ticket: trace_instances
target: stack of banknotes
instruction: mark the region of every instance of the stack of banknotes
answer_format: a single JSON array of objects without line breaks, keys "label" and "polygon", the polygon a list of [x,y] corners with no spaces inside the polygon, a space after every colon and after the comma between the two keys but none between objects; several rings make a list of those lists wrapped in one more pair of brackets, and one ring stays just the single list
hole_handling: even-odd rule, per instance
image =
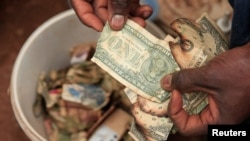
[{"label": "stack of banknotes", "polygon": [[48,141],[96,141],[100,140],[109,141],[111,140],[116,141],[120,140],[123,141],[133,141],[133,138],[128,133],[132,119],[131,115],[128,111],[131,104],[129,100],[126,96],[123,90],[124,86],[100,68],[100,67],[90,60],[95,49],[96,42],[78,44],[70,49],[70,64],[64,67],[58,69],[41,72],[37,85],[36,100],[33,106],[33,112],[35,117],[43,118],[46,133]]},{"label": "stack of banknotes", "polygon": [[[163,76],[172,73],[181,69],[201,67],[214,57],[228,49],[228,40],[215,23],[205,12],[195,21],[184,18],[180,18],[175,20],[171,23],[171,27],[176,33],[179,36],[174,38],[168,34],[165,39],[159,39],[154,36],[145,29],[129,19],[121,31],[114,31],[109,27],[108,22],[105,26],[98,41],[96,50],[93,57],[90,59],[126,87],[124,90],[132,105],[131,110],[133,118],[129,133],[132,138],[137,141],[156,140],[167,140],[170,133],[174,133],[177,131],[174,126],[170,118],[167,117],[167,110],[169,99],[171,93],[162,89],[160,85],[160,81]],[[200,92],[193,93],[183,94],[183,106],[186,111],[191,114],[199,114],[208,104],[206,93]]]}]

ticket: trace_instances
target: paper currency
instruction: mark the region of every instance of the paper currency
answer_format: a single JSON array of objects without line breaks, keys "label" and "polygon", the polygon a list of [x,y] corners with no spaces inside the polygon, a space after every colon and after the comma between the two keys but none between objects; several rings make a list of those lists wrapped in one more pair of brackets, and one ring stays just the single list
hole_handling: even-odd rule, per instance
[{"label": "paper currency", "polygon": [[162,40],[156,38],[143,28],[137,24],[130,20],[128,20],[127,23],[121,31],[112,31],[107,23],[100,37],[97,44],[96,52],[91,60],[97,64],[115,78],[127,87],[136,92],[140,95],[148,99],[161,103],[169,98],[169,92],[162,89],[159,82],[162,77],[167,74],[175,71],[179,69],[171,53],[168,43]]},{"label": "paper currency", "polygon": [[80,103],[85,106],[89,108],[94,110],[98,110],[102,108],[109,102],[109,98],[110,94],[105,92],[101,87],[93,85],[89,85],[69,84],[64,84],[63,86],[62,97],[65,101],[66,100],[73,102]]},{"label": "paper currency", "polygon": [[[206,63],[219,54],[228,50],[228,40],[222,32],[214,21],[205,13],[200,16],[196,21],[197,22],[193,22],[187,19],[183,18],[178,19],[171,23],[172,28],[179,36],[178,40],[170,41],[170,48],[175,59],[178,64],[182,69],[189,68],[196,68],[206,64]],[[207,98],[206,94],[202,92],[196,93],[191,93],[183,95],[185,105],[184,106],[186,110],[190,113],[194,114],[198,114],[208,103],[206,98]]]},{"label": "paper currency", "polygon": [[144,136],[136,125],[135,120],[133,119],[131,124],[130,131],[127,133],[136,141],[145,141],[148,139],[145,138],[145,134]]},{"label": "paper currency", "polygon": [[141,110],[152,115],[160,117],[166,117],[167,115],[167,111],[169,100],[168,98],[166,101],[165,101],[161,103],[157,103],[144,98],[145,97],[138,96],[138,97],[137,101],[139,105]]},{"label": "paper currency", "polygon": [[66,77],[67,80],[71,83],[78,83],[91,84],[95,84],[101,81],[103,76],[102,70],[94,63],[90,61],[85,61],[80,63],[74,64],[72,64],[72,65],[67,72]]},{"label": "paper currency", "polygon": [[52,106],[56,104],[59,96],[57,94],[51,95],[50,93],[52,92],[48,90],[48,86],[49,87],[46,82],[46,80],[45,82],[46,77],[45,73],[42,73],[39,78],[38,83],[37,89],[37,93],[43,97],[45,101],[46,105],[47,108],[51,108]]},{"label": "paper currency", "polygon": [[[129,20],[122,31],[112,31],[107,24],[98,42],[96,51],[92,59],[95,62],[102,68],[119,81],[126,86],[125,92],[133,105],[134,105],[132,109],[134,117],[134,123],[133,123],[129,134],[137,140],[163,140],[167,138],[171,130],[176,133],[176,129],[172,129],[173,125],[170,119],[166,117],[159,117],[165,114],[168,111],[165,109],[161,111],[160,108],[167,107],[168,103],[169,93],[164,93],[161,89],[157,89],[160,82],[161,77],[180,69],[199,67],[205,64],[214,57],[228,49],[228,41],[214,22],[207,14],[203,14],[195,23],[187,19],[181,18],[174,21],[171,25],[174,30],[179,36],[179,37],[175,39],[170,36],[167,36],[164,43],[157,39],[145,30],[133,22]],[[199,114],[208,104],[206,95],[202,92],[197,92],[199,93],[183,94],[184,107],[189,114]],[[150,65],[150,63],[154,65],[155,59],[157,62],[153,70]],[[151,121],[152,119],[161,120],[158,122]],[[161,115],[155,115],[158,111]],[[166,121],[161,124],[160,121]],[[136,91],[136,95],[132,93]],[[158,105],[153,102],[158,102]],[[151,129],[159,129],[160,131],[156,130]],[[168,53],[170,49],[171,54]],[[177,61],[178,66],[175,65]],[[164,69],[167,71],[162,71]],[[155,86],[154,88],[150,86]]]},{"label": "paper currency", "polygon": [[131,90],[132,89],[126,88],[125,87],[124,91],[129,100],[130,100],[131,104],[135,104],[137,101],[138,95]]},{"label": "paper currency", "polygon": [[[168,103],[169,93],[161,88],[160,83],[160,79],[165,75],[173,72],[179,70],[179,68],[172,55],[168,43],[163,40],[158,39],[141,27],[132,21],[128,20],[128,21],[124,28],[120,31],[112,31],[107,23],[104,28],[100,38],[97,44],[96,52],[91,60],[97,64],[115,78],[131,90],[126,92],[135,92],[139,95],[136,97],[132,94],[128,96],[134,105],[132,109],[136,125],[133,129],[132,126],[129,134],[139,138],[135,139],[142,141],[141,135],[147,140],[166,140],[172,128],[173,124],[169,118],[156,116],[157,115],[150,115],[155,112],[147,106],[148,104],[152,106],[156,109],[166,104],[160,105],[160,104],[165,102]],[[139,104],[135,100],[139,97],[144,97],[148,102],[146,105],[141,99],[140,103],[143,105],[145,111],[150,112],[148,113],[141,110]],[[167,110],[157,110],[162,115]],[[149,102],[157,102],[159,105],[153,104]]]},{"label": "paper currency", "polygon": [[136,124],[143,128],[143,134],[152,138],[155,140],[167,140],[169,134],[173,125],[172,121],[169,119],[171,118],[161,117],[156,116],[146,113],[140,109],[140,108],[137,102],[133,106],[132,110]]},{"label": "paper currency", "polygon": [[203,33],[204,39],[204,43],[206,47],[205,50],[206,54],[211,56],[208,61],[212,59],[214,57],[218,55],[227,50],[228,50],[229,44],[228,38],[225,35],[219,27],[210,16],[206,13],[204,13],[200,18],[195,21],[201,26],[202,30],[202,31],[206,31]]},{"label": "paper currency", "polygon": [[193,22],[187,19],[183,18],[178,19],[172,22],[171,25],[172,29],[178,34],[180,38],[174,42],[172,41],[169,42],[170,44],[171,51],[175,59],[178,64],[182,69],[187,68],[192,68],[199,67],[206,64],[209,61],[214,57],[221,53],[226,51],[228,48],[228,41],[227,39],[221,31],[213,20],[205,13],[195,22]]},{"label": "paper currency", "polygon": [[[125,92],[128,97],[133,104],[132,110],[132,114],[134,118],[129,133],[134,139],[139,141],[156,140],[167,140],[169,134],[173,125],[172,121],[168,118],[165,116],[163,116],[163,111],[165,115],[165,113],[167,106],[168,101],[167,101],[162,104],[157,103],[144,98],[138,95],[132,91],[128,88],[125,88]],[[157,116],[160,115],[162,116]]]},{"label": "paper currency", "polygon": [[[49,140],[50,141],[87,141],[94,132],[109,118],[108,126],[113,127],[113,125],[118,125],[114,129],[115,132],[119,133],[119,139],[125,141],[129,141],[132,137],[128,135],[129,125],[123,126],[119,120],[127,119],[126,123],[132,119],[131,114],[127,112],[131,105],[130,101],[126,98],[123,90],[124,86],[116,80],[94,63],[90,61],[94,51],[96,43],[88,43],[84,44],[80,44],[73,47],[70,53],[71,57],[71,65],[56,70],[52,70],[48,72],[42,72],[38,80],[37,89],[37,97],[32,108],[33,108],[33,112],[36,117],[44,118],[45,131]],[[113,111],[119,107],[120,113],[117,114],[110,119]],[[121,112],[127,114],[122,118],[117,118]],[[105,139],[106,141],[110,139]]]},{"label": "paper currency", "polygon": [[124,90],[126,95],[132,104],[138,103],[139,106],[141,110],[149,114],[161,117],[166,116],[167,116],[167,111],[169,100],[168,98],[166,101],[165,101],[161,103],[154,102],[143,97],[137,94],[128,88],[125,88]]}]

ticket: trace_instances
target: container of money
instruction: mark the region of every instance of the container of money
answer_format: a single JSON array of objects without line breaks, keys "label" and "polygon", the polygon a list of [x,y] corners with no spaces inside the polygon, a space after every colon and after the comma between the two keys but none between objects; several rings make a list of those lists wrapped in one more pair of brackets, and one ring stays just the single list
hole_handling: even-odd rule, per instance
[{"label": "container of money", "polygon": [[[11,103],[16,118],[19,124],[25,133],[31,140],[38,141],[62,140],[66,141],[75,140],[73,141],[84,140],[97,140],[106,135],[106,140],[129,140],[129,137],[125,137],[128,126],[124,127],[130,120],[130,115],[128,109],[126,112],[126,100],[122,102],[116,102],[120,95],[116,90],[119,84],[105,83],[102,81],[115,81],[96,66],[92,62],[88,61],[90,52],[93,51],[94,46],[100,35],[101,34],[92,29],[85,26],[81,23],[72,8],[50,18],[33,32],[23,45],[17,57],[12,71],[10,91],[11,95]],[[153,23],[148,20],[146,29],[158,38],[164,38],[165,34]],[[87,80],[90,76],[96,78],[94,81]],[[88,93],[95,93],[89,97]],[[102,97],[94,95],[100,93]],[[118,104],[125,103],[123,107]],[[47,116],[53,116],[52,120]],[[86,79],[81,79],[84,75]],[[82,84],[86,80],[87,84]],[[82,98],[87,96],[87,100]],[[114,124],[116,120],[119,124]],[[87,92],[83,95],[82,91]],[[37,107],[33,105],[41,105]],[[71,117],[64,115],[72,115]],[[85,60],[84,64],[82,60]],[[87,130],[82,130],[88,128]]]}]

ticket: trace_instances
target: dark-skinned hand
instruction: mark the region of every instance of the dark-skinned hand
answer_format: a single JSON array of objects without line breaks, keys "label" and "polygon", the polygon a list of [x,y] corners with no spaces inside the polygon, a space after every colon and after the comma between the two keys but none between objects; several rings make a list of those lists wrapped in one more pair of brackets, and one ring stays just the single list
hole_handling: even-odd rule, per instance
[{"label": "dark-skinned hand", "polygon": [[[174,123],[180,133],[187,136],[202,135],[207,133],[207,126],[213,124],[239,124],[250,116],[250,73],[250,42],[244,46],[232,49],[221,54],[212,59],[208,64],[199,68],[185,69],[179,71],[172,74],[167,75],[161,79],[161,84],[163,89],[167,90],[172,92],[168,109],[168,114]],[[208,96],[208,100],[209,104],[199,115],[189,115],[182,107],[182,93],[194,92],[195,91],[201,91],[206,92]]]},{"label": "dark-skinned hand", "polygon": [[128,18],[131,19],[139,24],[144,27],[146,26],[145,18],[146,20],[152,13],[152,9],[150,6],[146,5],[140,5],[139,0],[71,0],[71,2],[72,6],[82,23],[96,30],[97,31],[102,31],[104,25],[108,20],[110,27],[114,30],[118,30],[122,29]]}]

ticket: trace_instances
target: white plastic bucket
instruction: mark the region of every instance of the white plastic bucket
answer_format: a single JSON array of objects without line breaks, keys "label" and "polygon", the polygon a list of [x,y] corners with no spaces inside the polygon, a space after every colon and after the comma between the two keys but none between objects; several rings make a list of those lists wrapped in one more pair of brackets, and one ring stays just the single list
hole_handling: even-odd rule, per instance
[{"label": "white plastic bucket", "polygon": [[[41,72],[48,71],[54,69],[59,69],[69,65],[70,62],[69,49],[75,45],[79,44],[86,43],[93,41],[97,41],[100,34],[94,30],[85,26],[80,22],[75,13],[71,8],[49,19],[38,28],[34,31],[24,44],[21,49],[16,59],[12,73],[11,80],[11,85],[10,90],[12,107],[16,118],[19,124],[24,131],[27,136],[33,141],[46,141],[47,139],[42,118],[37,118],[33,115],[32,108],[34,102],[36,97],[36,89],[37,85],[38,77]],[[147,30],[157,37],[160,38],[164,38],[165,35],[156,25],[149,21],[147,21]]]}]

